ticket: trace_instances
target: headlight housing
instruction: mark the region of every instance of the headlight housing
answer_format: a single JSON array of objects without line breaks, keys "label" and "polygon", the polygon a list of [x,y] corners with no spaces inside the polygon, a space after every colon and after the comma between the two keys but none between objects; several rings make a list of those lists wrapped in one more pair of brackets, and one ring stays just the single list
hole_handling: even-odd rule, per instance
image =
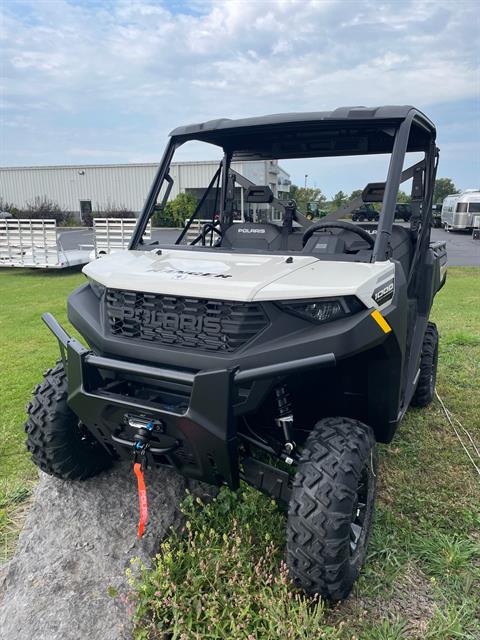
[{"label": "headlight housing", "polygon": [[360,300],[355,296],[346,296],[335,298],[322,298],[305,300],[287,301],[283,301],[278,303],[283,310],[311,321],[318,324],[322,324],[350,316],[366,308]]},{"label": "headlight housing", "polygon": [[93,279],[87,275],[87,279],[92,290],[96,297],[100,299],[103,295],[105,293],[106,287]]}]

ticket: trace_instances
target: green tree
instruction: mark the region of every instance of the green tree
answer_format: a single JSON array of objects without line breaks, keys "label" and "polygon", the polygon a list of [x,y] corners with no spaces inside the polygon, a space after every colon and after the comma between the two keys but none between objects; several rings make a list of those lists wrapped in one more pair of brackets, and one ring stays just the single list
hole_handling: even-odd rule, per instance
[{"label": "green tree", "polygon": [[348,199],[349,202],[362,195],[363,191],[362,189],[357,189],[352,191]]},{"label": "green tree", "polygon": [[179,193],[175,198],[167,203],[163,211],[158,211],[154,214],[152,222],[154,226],[183,227],[186,220],[192,215],[196,208],[197,204],[197,200],[192,194],[184,193]]},{"label": "green tree", "polygon": [[433,201],[433,204],[442,203],[445,198],[449,195],[459,192],[453,181],[449,178],[438,178],[435,182]]},{"label": "green tree", "polygon": [[349,197],[341,190],[335,194],[331,202],[333,210],[339,209],[345,205],[349,199]]},{"label": "green tree", "polygon": [[397,195],[397,202],[400,203],[411,203],[411,196],[401,190],[400,189]]},{"label": "green tree", "polygon": [[297,186],[292,184],[290,188],[289,197],[295,200],[298,208],[301,212],[306,213],[309,202],[317,202],[320,206],[324,204],[327,199],[320,189],[316,188],[306,188]]}]

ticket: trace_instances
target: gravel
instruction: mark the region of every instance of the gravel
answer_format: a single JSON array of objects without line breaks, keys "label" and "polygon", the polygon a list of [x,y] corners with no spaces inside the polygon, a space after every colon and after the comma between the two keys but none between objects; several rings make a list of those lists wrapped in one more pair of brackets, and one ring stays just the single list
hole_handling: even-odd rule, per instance
[{"label": "gravel", "polygon": [[[150,520],[142,541],[136,538],[138,514],[136,483],[131,466],[117,465],[110,471],[84,482],[66,482],[41,474],[34,501],[19,539],[15,556],[0,572],[0,626],[2,640],[84,640],[123,640],[131,637],[131,606],[127,601],[128,588],[125,572],[133,557],[138,557],[147,563],[157,552],[160,542],[172,527],[180,526],[182,518],[178,508],[187,488],[206,499],[212,494],[205,486],[189,482],[173,472],[165,469],[148,470],[145,474],[148,492]],[[109,586],[120,594],[114,598],[108,595]]]}]

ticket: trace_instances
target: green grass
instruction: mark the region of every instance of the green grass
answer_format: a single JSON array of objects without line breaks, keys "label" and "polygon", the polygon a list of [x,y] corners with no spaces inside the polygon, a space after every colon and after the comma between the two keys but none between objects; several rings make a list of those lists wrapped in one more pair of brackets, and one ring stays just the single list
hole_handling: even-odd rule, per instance
[{"label": "green grass", "polygon": [[[392,445],[380,448],[381,469],[378,505],[367,564],[351,598],[334,607],[306,599],[292,589],[283,566],[285,516],[265,497],[244,485],[236,494],[223,489],[217,499],[203,508],[188,497],[184,506],[189,524],[184,534],[172,534],[163,547],[152,569],[132,566],[132,602],[136,609],[136,639],[173,638],[184,640],[224,638],[252,640],[324,638],[328,640],[400,640],[406,638],[437,640],[479,638],[480,544],[480,482],[459,444],[437,401],[426,409],[409,411]],[[1,386],[0,401],[0,528],[3,558],[10,556],[37,474],[24,448],[24,408],[40,376],[59,356],[56,342],[40,320],[41,313],[49,309],[64,323],[66,319],[65,301],[69,292],[84,280],[80,273],[15,271],[0,271]],[[480,269],[451,268],[446,287],[437,295],[433,315],[442,336],[437,388],[446,405],[480,442],[479,392],[480,388]]]},{"label": "green grass", "polygon": [[[406,638],[445,640],[452,638],[471,640],[480,638],[479,610],[480,578],[480,482],[445,418],[437,401],[426,409],[409,411],[392,445],[380,447],[381,470],[378,506],[367,563],[350,599],[334,607],[301,597],[289,584],[283,565],[285,516],[271,506],[273,502],[244,485],[235,495],[225,489],[208,507],[201,508],[188,501],[185,508],[189,524],[184,536],[173,533],[162,549],[152,570],[138,567],[132,572],[133,600],[136,606],[136,639],[171,638],[182,640],[209,638],[253,639],[257,640],[309,638],[379,640],[400,640]],[[480,388],[480,270],[473,268],[452,268],[445,287],[437,298],[432,319],[437,322],[442,339],[437,387],[447,406],[480,443],[480,413],[477,405]]]},{"label": "green grass", "polygon": [[43,272],[20,269],[0,269],[0,364],[1,368],[0,383],[0,562],[11,555],[25,511],[25,507],[38,475],[25,449],[25,438],[23,427],[25,416],[25,407],[29,400],[33,387],[41,381],[42,373],[55,362],[59,355],[57,342],[39,318],[44,311],[52,311],[61,322],[66,322],[66,299],[69,292],[84,280],[84,276],[77,270]]}]

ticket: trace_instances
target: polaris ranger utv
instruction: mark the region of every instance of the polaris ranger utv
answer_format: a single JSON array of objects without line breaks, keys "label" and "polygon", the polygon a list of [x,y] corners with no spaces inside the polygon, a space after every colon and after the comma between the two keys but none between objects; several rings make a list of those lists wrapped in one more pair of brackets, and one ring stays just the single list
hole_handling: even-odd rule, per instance
[{"label": "polaris ranger utv", "polygon": [[[389,443],[409,406],[427,406],[434,394],[439,334],[428,318],[434,296],[446,280],[446,243],[430,243],[431,203],[438,156],[433,123],[410,105],[373,108],[340,108],[330,112],[284,114],[236,120],[222,119],[174,129],[128,248],[90,263],[83,270],[88,280],[68,298],[68,317],[88,346],[68,334],[49,313],[43,319],[59,342],[61,359],[35,390],[26,427],[30,452],[41,470],[67,480],[83,479],[103,471],[115,458],[129,458],[137,466],[166,465],[191,478],[236,490],[241,479],[288,506],[287,559],[292,579],[308,593],[336,600],[347,597],[364,561],[373,514],[376,479],[376,442]],[[273,172],[279,159],[388,154],[387,181],[368,184],[359,198],[313,224],[297,211],[295,201],[276,198],[274,183],[256,184],[239,171],[245,161],[266,160]],[[208,143],[221,150],[222,158],[193,215],[173,246],[145,240],[143,234],[154,211],[163,208],[172,192],[178,170],[172,161],[175,151],[189,141]],[[413,210],[409,228],[393,225],[398,185],[411,179]],[[383,202],[378,224],[355,224],[341,219],[363,202]],[[205,219],[205,210],[211,216],[188,246],[184,241],[195,219]],[[242,211],[240,199],[252,214],[248,222],[234,221],[233,211]],[[409,168],[402,169],[407,152],[422,158]],[[269,213],[268,222],[255,222],[256,209]]]}]

